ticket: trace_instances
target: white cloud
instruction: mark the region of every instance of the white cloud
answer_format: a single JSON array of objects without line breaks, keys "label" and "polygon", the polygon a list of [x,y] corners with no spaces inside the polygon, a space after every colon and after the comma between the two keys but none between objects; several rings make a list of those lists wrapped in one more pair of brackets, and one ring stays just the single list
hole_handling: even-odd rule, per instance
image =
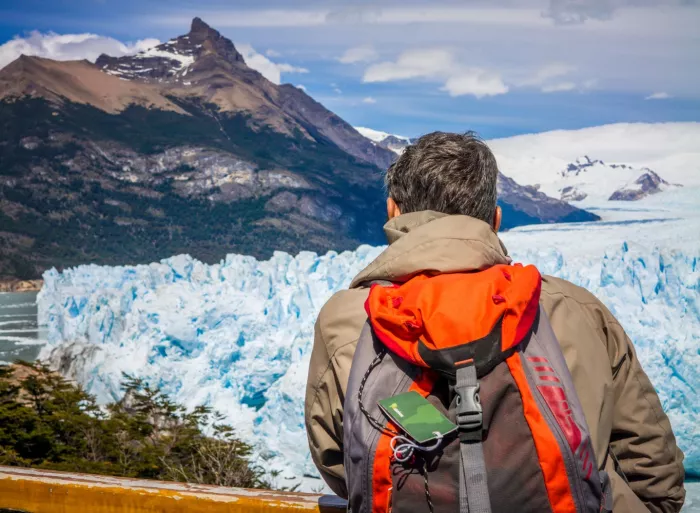
[{"label": "white cloud", "polygon": [[274,58],[279,57],[281,57],[282,54],[279,52],[273,49],[269,49],[265,52],[266,56]]},{"label": "white cloud", "polygon": [[417,78],[446,78],[456,66],[452,53],[446,50],[438,49],[426,49],[424,50],[412,50],[402,53],[395,62],[384,62],[372,65],[364,72],[363,81],[368,83],[377,82],[385,82]]},{"label": "white cloud", "polygon": [[556,23],[562,25],[570,25],[581,24],[589,20],[607,21],[611,19],[617,10],[621,8],[657,7],[693,6],[693,0],[646,0],[642,1],[636,0],[550,0],[548,9],[543,12],[543,16],[550,18]]},{"label": "white cloud", "polygon": [[673,97],[669,94],[665,92],[658,92],[650,95],[645,98],[645,100],[660,100],[669,99]]},{"label": "white cloud", "polygon": [[531,78],[523,83],[523,85],[541,85],[552,79],[567,75],[575,71],[577,67],[561,63],[552,63],[539,68]]},{"label": "white cloud", "polygon": [[570,91],[578,89],[582,91],[588,90],[592,88],[596,85],[597,81],[593,79],[589,79],[580,83],[570,77],[577,71],[577,67],[569,64],[561,63],[550,63],[539,68],[532,74],[525,79],[517,82],[517,85],[523,87],[534,86],[539,88],[542,93],[550,93]]},{"label": "white cloud", "polygon": [[[700,67],[689,65],[697,60],[700,42],[696,35],[700,20],[700,0],[566,0],[557,3],[550,0],[503,0],[485,1],[425,0],[369,2],[334,2],[341,11],[328,17],[333,8],[326,3],[303,0],[299,2],[277,2],[278,8],[253,7],[228,9],[220,5],[199,8],[198,14],[208,20],[215,20],[215,26],[225,34],[239,32],[233,27],[271,27],[274,39],[269,46],[281,50],[291,46],[302,55],[339,59],[346,50],[371,43],[380,54],[379,59],[363,66],[392,60],[405,49],[437,47],[455,49],[455,56],[464,49],[463,65],[500,71],[507,85],[513,90],[542,64],[562,62],[578,67],[569,75],[549,78],[549,82],[530,86],[533,92],[557,83],[575,82],[579,91],[587,91],[586,80],[595,77],[599,82],[595,89],[628,94],[643,98],[653,92],[665,91],[676,97],[700,97],[696,84],[700,78]],[[187,25],[191,15],[176,11],[148,19],[154,25]],[[568,24],[566,17],[578,10],[580,15],[577,24]],[[367,8],[358,13],[347,7],[363,3]],[[480,48],[466,60],[468,48]],[[278,31],[274,27],[289,27]]]},{"label": "white cloud", "polygon": [[424,49],[407,51],[401,54],[395,62],[383,62],[368,67],[363,77],[363,82],[385,82],[420,78],[429,80],[445,82],[442,90],[446,91],[452,96],[472,95],[478,98],[507,93],[509,89],[497,72],[478,68],[461,67],[450,50],[438,49]]},{"label": "white cloud", "polygon": [[560,83],[555,83],[543,86],[540,90],[545,93],[550,93],[570,91],[574,90],[578,86],[573,82],[558,82]]},{"label": "white cloud", "polygon": [[371,97],[365,97],[364,99],[363,97],[362,103],[369,104],[376,104],[377,102],[377,100],[375,98]]},{"label": "white cloud", "polygon": [[342,90],[339,88],[338,87],[334,87],[333,90],[336,94],[342,94]]},{"label": "white cloud", "polygon": [[120,56],[134,54],[157,45],[161,43],[156,39],[146,39],[137,41],[133,43],[123,43],[112,38],[87,33],[83,34],[71,34],[41,33],[33,30],[26,38],[16,37],[0,46],[0,69],[16,59],[21,55],[39,56],[56,60],[79,60],[86,59],[93,62],[100,54],[104,53],[114,56]]},{"label": "white cloud", "polygon": [[493,96],[507,93],[509,89],[498,73],[476,68],[463,71],[447,80],[443,89],[447,91],[452,96],[472,95],[478,98],[489,96]]},{"label": "white cloud", "polygon": [[[418,6],[382,7],[371,5],[343,7],[337,10],[304,8],[296,9],[265,9],[213,10],[198,13],[207,19],[216,20],[216,26],[222,28],[245,27],[313,27],[325,25],[356,25],[360,24],[387,25],[404,25],[421,23],[520,26],[543,26],[552,25],[552,21],[543,17],[540,9],[533,5],[524,8],[464,6],[427,4]],[[156,17],[152,20],[159,24],[183,26],[189,23],[191,16],[176,14]]]},{"label": "white cloud", "polygon": [[307,89],[304,85],[300,84],[297,84],[296,87],[301,90],[305,92],[307,91]]},{"label": "white cloud", "polygon": [[308,73],[307,69],[301,67],[297,67],[286,63],[275,63],[262,54],[257,53],[251,45],[247,44],[241,44],[237,43],[235,46],[244,58],[246,63],[250,68],[254,69],[260,73],[266,78],[278,86],[281,82],[281,73]]},{"label": "white cloud", "polygon": [[363,45],[356,47],[350,48],[338,59],[341,63],[348,64],[363,62],[370,62],[378,58],[378,54],[372,45]]}]

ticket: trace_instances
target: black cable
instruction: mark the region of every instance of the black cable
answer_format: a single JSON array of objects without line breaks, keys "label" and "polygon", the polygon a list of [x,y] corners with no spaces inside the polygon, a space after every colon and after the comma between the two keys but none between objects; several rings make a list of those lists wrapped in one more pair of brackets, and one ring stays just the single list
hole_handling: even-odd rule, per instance
[{"label": "black cable", "polygon": [[[368,421],[373,427],[381,432],[394,436],[400,436],[400,434],[377,420],[371,416],[364,406],[362,400],[363,391],[370,374],[382,361],[387,352],[383,348],[377,355],[369,366],[360,384],[358,391],[358,402],[360,410],[365,416]],[[423,472],[426,499],[428,504],[429,512],[434,513],[434,507],[429,489],[428,473],[427,464],[427,460],[423,457]]]},{"label": "black cable", "polygon": [[390,428],[385,425],[382,425],[381,422],[372,417],[363,405],[362,398],[364,388],[369,376],[374,368],[376,368],[381,362],[386,354],[386,350],[382,349],[369,366],[360,384],[358,392],[358,401],[360,410],[364,414],[368,421],[373,427],[381,432],[389,434],[393,436],[399,436],[399,433]]},{"label": "black cable", "polygon": [[428,505],[430,513],[434,513],[434,508],[431,495],[429,489],[428,475],[427,460],[423,457],[423,471],[425,491],[426,498]]}]

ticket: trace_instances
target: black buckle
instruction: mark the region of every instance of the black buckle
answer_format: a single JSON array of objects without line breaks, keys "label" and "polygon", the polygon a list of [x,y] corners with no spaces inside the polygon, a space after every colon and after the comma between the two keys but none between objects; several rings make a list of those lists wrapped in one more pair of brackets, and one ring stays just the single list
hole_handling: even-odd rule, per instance
[{"label": "black buckle", "polygon": [[456,417],[458,428],[459,437],[461,442],[475,442],[482,441],[483,431],[483,412],[479,396],[480,384],[473,386],[467,386],[456,389],[457,397],[457,413]]}]

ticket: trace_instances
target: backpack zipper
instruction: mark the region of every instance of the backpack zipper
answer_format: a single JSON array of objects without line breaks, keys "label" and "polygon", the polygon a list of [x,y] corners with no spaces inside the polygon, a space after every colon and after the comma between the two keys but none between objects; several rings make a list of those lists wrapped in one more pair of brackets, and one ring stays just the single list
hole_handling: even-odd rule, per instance
[{"label": "backpack zipper", "polygon": [[[365,458],[364,463],[364,470],[363,475],[366,476],[365,482],[367,486],[365,498],[372,497],[372,503],[364,500],[362,505],[368,507],[367,512],[371,512],[374,500],[375,500],[372,494],[373,474],[370,468],[374,463],[378,441],[384,433],[376,429],[372,425],[373,429],[370,439],[370,457]],[[395,395],[398,391],[408,389],[407,384],[413,381],[409,375],[403,375],[392,395]],[[393,489],[390,494],[390,506],[393,498]],[[367,418],[363,416],[363,421],[371,424]],[[361,411],[359,415],[363,415]],[[385,424],[388,424],[388,420]]]},{"label": "backpack zipper", "polygon": [[[582,487],[582,477],[580,474],[579,466],[576,457],[564,436],[560,427],[542,394],[539,389],[535,386],[537,391],[536,398],[540,411],[542,411],[546,418],[550,428],[554,433],[560,445],[567,454],[571,456],[569,461],[572,463],[567,463],[567,459],[563,458],[568,471],[573,471],[575,483],[570,483],[575,490],[578,504],[576,509],[580,510],[579,505],[585,509],[586,505],[584,494]],[[532,381],[529,370],[527,370],[528,382],[532,388]]]}]

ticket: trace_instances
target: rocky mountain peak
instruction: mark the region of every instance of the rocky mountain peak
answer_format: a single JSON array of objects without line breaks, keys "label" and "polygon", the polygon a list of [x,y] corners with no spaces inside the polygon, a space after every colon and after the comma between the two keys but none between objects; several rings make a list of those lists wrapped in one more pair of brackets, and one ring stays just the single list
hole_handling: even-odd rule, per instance
[{"label": "rocky mountain peak", "polygon": [[187,85],[189,81],[186,77],[199,68],[209,68],[222,65],[244,68],[246,67],[243,57],[236,49],[231,40],[226,38],[199,18],[194,18],[189,33],[131,56],[113,57],[103,54],[97,59],[96,64],[104,72],[126,80],[133,80],[151,82],[165,82],[178,83]]},{"label": "rocky mountain peak", "polygon": [[236,49],[231,40],[224,37],[216,30],[212,28],[200,18],[196,17],[192,22],[190,31],[187,35],[180,38],[192,45],[202,44],[208,50],[216,54],[231,63],[239,63],[244,64],[244,60],[242,56]]},{"label": "rocky mountain peak", "polygon": [[211,34],[215,38],[220,36],[220,33],[211,27],[199,17],[195,17],[192,21],[190,31],[188,35],[201,34],[207,35]]},{"label": "rocky mountain peak", "polygon": [[648,168],[642,168],[643,174],[634,181],[615,191],[609,198],[610,201],[633,201],[638,200],[649,195],[657,193],[672,187],[681,187],[681,185],[673,185],[662,178],[655,172]]}]

